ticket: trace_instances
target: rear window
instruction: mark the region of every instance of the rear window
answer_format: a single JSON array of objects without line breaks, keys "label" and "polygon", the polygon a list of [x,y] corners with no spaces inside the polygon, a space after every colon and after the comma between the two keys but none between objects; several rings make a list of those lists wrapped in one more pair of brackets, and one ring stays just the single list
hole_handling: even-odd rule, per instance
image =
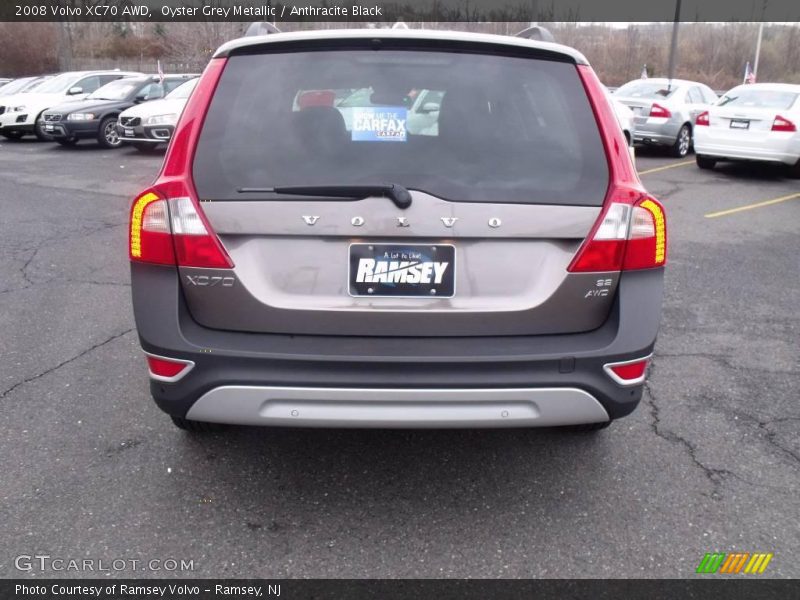
[{"label": "rear window", "polygon": [[665,83],[649,82],[645,80],[629,82],[616,90],[615,95],[623,97],[635,98],[652,99],[667,98],[673,95],[677,89],[675,85],[669,86]]},{"label": "rear window", "polygon": [[607,185],[608,167],[599,133],[587,98],[574,64],[494,55],[385,49],[380,51],[338,50],[235,56],[229,59],[207,115],[195,157],[194,180],[202,199],[241,199],[240,188],[304,185],[339,185],[395,183],[449,200],[554,204],[601,205]]},{"label": "rear window", "polygon": [[730,91],[721,98],[718,104],[720,106],[734,106],[745,108],[790,109],[796,100],[799,94],[788,91],[766,90],[756,90],[743,88],[739,88]]}]

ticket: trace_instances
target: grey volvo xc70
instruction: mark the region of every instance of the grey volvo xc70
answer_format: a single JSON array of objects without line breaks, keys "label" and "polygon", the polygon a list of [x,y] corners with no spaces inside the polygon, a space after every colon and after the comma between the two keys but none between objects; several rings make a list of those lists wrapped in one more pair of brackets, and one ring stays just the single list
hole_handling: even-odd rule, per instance
[{"label": "grey volvo xc70", "polygon": [[215,54],[181,116],[157,181],[134,200],[131,210],[130,247],[134,312],[156,403],[183,429],[202,432],[220,424],[346,427],[513,427],[577,425],[596,430],[631,412],[639,402],[660,319],[667,239],[664,208],[645,192],[634,169],[626,142],[600,83],[582,54],[560,45],[502,36],[403,30],[343,30],[248,37],[225,44]]}]

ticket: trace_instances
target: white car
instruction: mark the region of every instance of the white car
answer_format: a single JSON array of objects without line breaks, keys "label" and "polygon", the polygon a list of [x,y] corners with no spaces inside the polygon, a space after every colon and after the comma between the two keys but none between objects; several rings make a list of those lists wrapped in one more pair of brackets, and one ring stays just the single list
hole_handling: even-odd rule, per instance
[{"label": "white car", "polygon": [[62,73],[37,86],[35,91],[3,97],[0,103],[3,109],[0,115],[0,135],[10,139],[17,139],[29,134],[35,134],[41,141],[52,139],[44,131],[40,117],[44,111],[56,105],[72,100],[81,100],[105,84],[123,77],[142,75],[138,73],[115,71],[76,71]]},{"label": "white car", "polygon": [[167,143],[171,137],[179,117],[198,81],[196,77],[178,86],[163,99],[144,103],[131,107],[120,114],[117,124],[117,131],[121,141],[132,145],[138,150],[145,152],[155,149],[159,144]]},{"label": "white car", "polygon": [[743,160],[782,163],[792,168],[794,175],[800,176],[800,85],[763,83],[740,85],[727,92],[716,105],[697,116],[695,128],[695,145],[697,166],[704,169],[712,169],[719,160]]}]

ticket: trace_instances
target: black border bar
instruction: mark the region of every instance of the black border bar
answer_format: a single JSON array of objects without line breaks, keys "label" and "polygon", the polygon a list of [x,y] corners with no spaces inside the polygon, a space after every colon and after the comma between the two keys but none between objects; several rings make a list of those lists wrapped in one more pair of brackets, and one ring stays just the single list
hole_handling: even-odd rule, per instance
[{"label": "black border bar", "polygon": [[[139,22],[204,21],[353,22],[391,23],[401,20],[407,22],[431,21],[454,22],[496,21],[517,22],[661,22],[674,20],[677,0],[1,0],[0,5],[0,21],[135,21]],[[681,0],[680,20],[690,22],[737,21],[746,22],[800,22],[800,2],[793,0]]]},{"label": "black border bar", "polygon": [[[698,576],[687,580],[516,580],[393,579],[360,580],[346,579],[313,580],[309,579],[239,580],[184,579],[159,580],[155,579],[127,580],[106,578],[90,580],[72,579],[17,579],[0,581],[0,597],[4,600],[159,600],[250,600],[256,598],[298,600],[357,600],[362,598],[379,600],[422,599],[500,600],[521,598],[538,599],[558,598],[580,600],[609,600],[614,599],[637,600],[765,600],[797,598],[800,594],[800,580],[774,580],[743,576],[734,577]],[[123,591],[123,586],[164,589],[165,593],[155,592],[132,594]],[[257,588],[261,588],[261,596],[251,592],[224,593],[224,588]],[[85,593],[68,593],[77,588],[85,588]],[[37,586],[43,594],[29,591]],[[18,586],[26,586],[28,592],[24,594]],[[99,596],[93,589],[101,588]],[[216,586],[223,586],[222,594]]]}]

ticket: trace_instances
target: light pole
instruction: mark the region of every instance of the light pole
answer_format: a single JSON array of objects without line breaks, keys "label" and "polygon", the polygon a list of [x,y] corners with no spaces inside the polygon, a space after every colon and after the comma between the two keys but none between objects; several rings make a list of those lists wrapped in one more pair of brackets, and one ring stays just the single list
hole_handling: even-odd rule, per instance
[{"label": "light pole", "polygon": [[669,58],[668,69],[668,90],[670,90],[673,78],[674,78],[674,72],[676,60],[678,32],[680,21],[681,0],[676,0],[675,15],[673,25]]},{"label": "light pole", "polygon": [[760,53],[763,31],[764,24],[763,19],[763,13],[762,15],[762,20],[759,24],[759,28],[755,53],[753,68],[753,77],[755,81],[758,81],[757,75],[759,62]]}]

